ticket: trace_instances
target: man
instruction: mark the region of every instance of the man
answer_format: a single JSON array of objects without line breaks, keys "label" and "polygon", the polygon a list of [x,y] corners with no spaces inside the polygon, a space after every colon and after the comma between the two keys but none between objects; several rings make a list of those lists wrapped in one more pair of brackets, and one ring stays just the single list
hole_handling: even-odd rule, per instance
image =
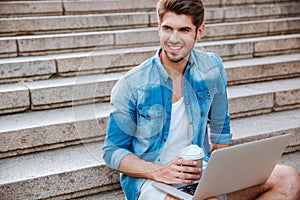
[{"label": "man", "polygon": [[[121,172],[121,184],[127,200],[148,199],[177,199],[155,189],[151,185],[152,180],[171,184],[189,184],[200,178],[198,174],[202,169],[197,167],[193,161],[185,160],[178,157],[178,150],[190,144],[196,144],[204,149],[206,162],[209,158],[209,151],[229,146],[232,136],[230,132],[230,122],[226,89],[226,74],[220,57],[216,54],[197,51],[193,49],[195,42],[201,38],[205,27],[203,23],[204,9],[201,0],[160,0],[157,5],[158,25],[161,47],[157,54],[129,72],[122,78],[118,82],[113,89],[111,96],[112,113],[110,115],[105,144],[103,148],[105,162],[112,168]],[[273,174],[265,184],[227,195],[227,199],[253,199],[257,197],[268,199],[296,199],[299,188],[299,175],[297,171],[287,166],[277,166]],[[210,131],[208,136],[208,126]]]}]

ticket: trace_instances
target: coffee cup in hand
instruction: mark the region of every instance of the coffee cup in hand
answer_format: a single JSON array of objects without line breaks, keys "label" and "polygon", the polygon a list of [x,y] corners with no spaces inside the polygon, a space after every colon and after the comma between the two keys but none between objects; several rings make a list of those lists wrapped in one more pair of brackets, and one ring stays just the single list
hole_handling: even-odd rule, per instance
[{"label": "coffee cup in hand", "polygon": [[[202,166],[204,154],[203,150],[197,145],[190,145],[188,146],[183,148],[180,152],[180,157],[183,159],[188,160],[192,160],[197,161],[197,165],[196,166],[202,169]],[[200,171],[200,178],[202,174]]]}]

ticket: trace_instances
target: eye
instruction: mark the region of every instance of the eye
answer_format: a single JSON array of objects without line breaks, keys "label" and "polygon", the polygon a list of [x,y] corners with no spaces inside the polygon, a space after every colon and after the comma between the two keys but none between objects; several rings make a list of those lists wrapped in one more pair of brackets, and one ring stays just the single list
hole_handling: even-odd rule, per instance
[{"label": "eye", "polygon": [[180,32],[184,33],[188,33],[192,30],[190,28],[186,27],[185,28],[181,28],[180,31]]},{"label": "eye", "polygon": [[172,28],[168,26],[164,26],[162,27],[163,31],[170,32],[172,31]]}]

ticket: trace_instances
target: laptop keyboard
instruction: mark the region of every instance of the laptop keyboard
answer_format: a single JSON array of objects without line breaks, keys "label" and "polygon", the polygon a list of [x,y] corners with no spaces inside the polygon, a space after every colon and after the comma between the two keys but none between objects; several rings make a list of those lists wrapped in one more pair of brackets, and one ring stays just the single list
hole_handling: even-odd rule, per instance
[{"label": "laptop keyboard", "polygon": [[194,184],[189,185],[177,188],[178,190],[182,191],[191,195],[194,195],[195,192],[197,187],[198,183],[194,183]]}]

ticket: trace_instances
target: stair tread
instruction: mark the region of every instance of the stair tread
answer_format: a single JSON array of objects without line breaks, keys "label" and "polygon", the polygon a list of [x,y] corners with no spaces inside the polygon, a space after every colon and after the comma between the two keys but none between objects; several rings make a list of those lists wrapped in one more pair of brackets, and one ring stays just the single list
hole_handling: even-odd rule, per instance
[{"label": "stair tread", "polygon": [[229,99],[233,98],[237,98],[245,96],[257,95],[265,93],[274,93],[282,91],[296,90],[300,89],[300,78],[291,78],[289,79],[277,80],[271,81],[267,81],[259,83],[252,83],[241,85],[232,86],[228,87],[228,93]]},{"label": "stair tread", "polygon": [[[40,151],[77,144],[81,141],[89,140],[92,141],[102,140],[105,136],[105,131],[109,114],[111,110],[109,103],[96,103],[92,104],[55,109],[29,112],[11,115],[0,116],[0,140],[4,142],[0,143],[1,157],[4,157],[32,152],[32,148],[36,151]],[[294,79],[270,81],[259,83],[255,83],[237,86],[228,86],[229,110],[233,120],[238,120],[235,115],[247,116],[252,113],[261,114],[271,112],[269,109],[275,109],[288,110],[293,113],[290,109],[299,107],[299,100],[292,98],[284,99],[291,93],[299,93],[300,89],[300,78],[292,78]],[[274,115],[279,115],[283,112],[275,112]],[[291,119],[289,122],[294,123]],[[55,94],[47,94],[51,96]],[[286,124],[289,126],[294,124]],[[254,125],[250,127],[258,127]]]},{"label": "stair tread", "polygon": [[102,154],[101,150],[102,146],[100,141],[100,143],[93,143],[81,145],[67,147],[62,149],[58,149],[31,154],[16,157],[1,159],[0,162],[0,171],[6,173],[1,173],[0,181],[0,185],[27,180],[40,177],[50,176],[54,174],[58,174],[97,166],[104,165],[104,162],[102,158]]},{"label": "stair tread", "polygon": [[[7,131],[13,128],[7,128],[10,127],[14,127],[19,124],[22,126],[28,123],[36,122],[36,124],[43,125],[43,123],[48,124],[52,121],[57,122],[61,121],[64,122],[68,122],[73,119],[74,112],[76,109],[81,110],[97,109],[97,115],[107,116],[107,112],[109,109],[108,103],[95,103],[97,104],[86,105],[56,109],[41,111],[37,111],[4,116],[0,116],[0,132]],[[252,83],[234,86],[228,86],[228,92],[229,100],[233,98],[237,98],[247,96],[252,96],[267,93],[274,93],[283,91],[298,90],[300,89],[300,78],[290,78],[281,80],[267,81],[259,83]],[[35,82],[33,88],[36,89],[40,89],[57,86],[70,85],[70,82],[73,83],[76,78],[70,78],[64,78],[52,80],[40,81]],[[83,76],[79,78],[83,80],[89,82],[95,81],[98,82],[99,76],[97,75],[93,75],[91,76]],[[80,117],[79,119],[94,117],[94,112],[91,117],[87,112],[83,112],[82,116],[75,116]],[[120,76],[114,76],[114,74],[109,74],[111,75],[108,80],[117,80]],[[48,119],[42,121],[41,118]],[[5,88],[9,86],[4,84]],[[64,117],[60,116],[64,113]],[[66,80],[70,79],[71,81]]]},{"label": "stair tread", "polygon": [[[5,39],[9,40],[16,39],[21,40],[32,39],[47,38],[52,37],[50,38],[61,37],[68,37],[89,35],[110,34],[134,33],[142,32],[144,33],[150,31],[156,31],[157,33],[157,28],[156,26],[154,27],[136,27],[125,29],[107,30],[91,31],[87,31],[75,32],[72,30],[68,33],[53,33],[33,35],[11,36],[9,36],[1,37],[3,41]],[[216,23],[211,24],[211,23],[206,24],[206,28],[208,29],[211,27],[217,27],[221,29],[228,27],[245,25],[249,25],[254,24],[252,25],[265,24],[292,21],[299,21],[300,17],[284,17],[286,18],[281,18],[265,19],[249,21],[228,22]],[[288,27],[291,29],[299,29],[299,27]],[[0,17],[0,22],[1,24],[1,20],[4,21],[9,21],[8,19],[1,19]],[[75,16],[66,16],[66,19],[70,18]],[[76,16],[81,20],[82,16]],[[39,17],[36,19],[43,19],[43,18]],[[86,17],[90,18],[92,16],[86,16]],[[32,18],[24,18],[29,20]],[[266,29],[265,31],[272,31],[267,29]],[[65,26],[61,27],[66,29],[66,27]],[[139,13],[132,13],[137,15]],[[59,16],[59,18],[62,18],[62,16]],[[149,24],[147,23],[145,22],[145,24]],[[55,30],[57,31],[57,27]],[[19,20],[21,21],[21,19],[18,19]],[[9,23],[13,23],[13,20],[12,22]],[[250,31],[251,33],[251,30],[247,30]],[[44,18],[46,18],[48,20],[45,16]],[[96,24],[95,27],[97,27]]]},{"label": "stair tread", "polygon": [[109,103],[98,103],[94,105],[84,105],[73,107],[69,107],[47,110],[46,110],[16,114],[12,114],[4,116],[0,116],[0,134],[5,132],[16,131],[31,128],[36,128],[40,127],[53,125],[57,124],[61,124],[89,120],[99,118],[107,117],[111,109]]},{"label": "stair tread", "polygon": [[291,129],[299,129],[300,125],[299,123],[300,119],[300,109],[291,110],[266,114],[236,119],[231,120],[231,130],[233,134],[233,140],[238,140],[242,138],[252,137],[252,140],[259,139],[260,135],[268,134],[273,133],[278,133],[286,131],[288,132]]},{"label": "stair tread", "polygon": [[[60,149],[58,149],[15,157],[0,159],[0,171],[4,172],[0,178],[0,185],[25,180],[57,174],[65,172],[78,170],[91,167],[99,166],[104,164],[101,151],[102,146],[102,142],[92,143],[67,147]],[[299,129],[300,114],[300,109],[267,114],[259,116],[242,118],[232,120],[232,131],[234,135],[234,140],[238,140],[250,136],[259,139],[256,137],[264,136],[265,134],[270,135],[271,133],[293,129]]]}]

